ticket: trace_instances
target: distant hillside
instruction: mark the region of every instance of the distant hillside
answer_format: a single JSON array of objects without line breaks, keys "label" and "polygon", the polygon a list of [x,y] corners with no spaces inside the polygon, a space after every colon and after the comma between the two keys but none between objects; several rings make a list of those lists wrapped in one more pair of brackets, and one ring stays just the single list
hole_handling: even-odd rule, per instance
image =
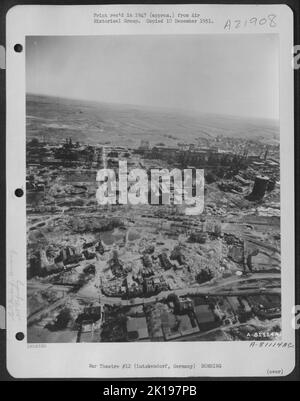
[{"label": "distant hillside", "polygon": [[122,146],[122,145],[135,146],[140,144],[141,139],[149,140],[151,144],[163,143],[167,145],[175,145],[179,142],[196,143],[197,138],[208,138],[220,135],[252,139],[256,138],[268,142],[279,141],[279,126],[275,122],[267,120],[250,120],[237,117],[203,114],[194,114],[187,112],[164,109],[149,109],[145,107],[81,101],[44,96],[32,95],[27,95],[26,102],[26,112],[27,138],[40,137],[52,142],[59,142],[69,136],[75,141],[94,144],[99,143],[109,143]]}]

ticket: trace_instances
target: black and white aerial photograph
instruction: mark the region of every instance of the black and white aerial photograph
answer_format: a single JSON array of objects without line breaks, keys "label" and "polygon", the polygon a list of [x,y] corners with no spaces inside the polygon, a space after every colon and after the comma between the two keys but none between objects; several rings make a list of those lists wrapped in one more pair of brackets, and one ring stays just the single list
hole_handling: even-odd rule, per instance
[{"label": "black and white aerial photograph", "polygon": [[[279,37],[276,33],[253,34],[239,34],[56,36],[27,36],[25,45],[26,65],[26,214],[27,250],[27,343],[37,343],[271,341],[278,341],[281,337],[280,129],[279,120]],[[197,202],[197,178],[203,174],[199,207],[191,205]]]}]

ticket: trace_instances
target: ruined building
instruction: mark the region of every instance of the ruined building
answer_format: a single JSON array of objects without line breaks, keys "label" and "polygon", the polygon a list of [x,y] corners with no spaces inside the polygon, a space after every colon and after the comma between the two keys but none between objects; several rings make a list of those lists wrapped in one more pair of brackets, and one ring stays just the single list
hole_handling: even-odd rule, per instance
[{"label": "ruined building", "polygon": [[264,176],[257,176],[255,179],[254,185],[251,194],[245,198],[251,201],[258,201],[263,199],[267,190],[269,182],[269,178]]}]

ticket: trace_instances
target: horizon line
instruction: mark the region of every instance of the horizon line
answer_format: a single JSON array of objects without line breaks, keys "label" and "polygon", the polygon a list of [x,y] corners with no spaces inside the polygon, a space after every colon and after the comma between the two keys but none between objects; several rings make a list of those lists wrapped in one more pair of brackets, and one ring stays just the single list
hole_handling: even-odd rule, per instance
[{"label": "horizon line", "polygon": [[103,100],[98,100],[82,98],[77,98],[65,96],[57,95],[42,93],[29,92],[25,92],[25,95],[34,96],[43,96],[52,98],[56,98],[66,100],[80,101],[85,102],[101,104],[114,105],[119,106],[136,107],[155,110],[176,111],[174,112],[189,113],[195,115],[209,115],[220,116],[245,119],[252,120],[262,120],[276,122],[278,125],[280,122],[280,117],[276,118],[256,116],[236,115],[232,114],[220,113],[204,111],[200,111],[193,109],[178,108],[174,108],[163,106],[152,106],[144,104],[125,103],[113,102],[107,102]]}]

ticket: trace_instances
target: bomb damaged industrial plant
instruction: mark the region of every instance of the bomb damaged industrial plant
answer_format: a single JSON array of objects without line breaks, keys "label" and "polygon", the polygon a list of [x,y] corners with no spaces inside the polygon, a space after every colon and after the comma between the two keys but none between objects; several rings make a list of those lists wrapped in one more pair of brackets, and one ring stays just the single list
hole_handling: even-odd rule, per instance
[{"label": "bomb damaged industrial plant", "polygon": [[[27,313],[28,322],[27,341],[33,343],[163,341],[245,341],[278,339],[281,335],[280,191],[280,161],[279,128],[273,121],[202,114],[195,116],[162,109],[158,111],[128,106],[96,103],[27,94],[26,191],[27,227]],[[125,204],[118,202],[118,188],[115,204],[100,205],[96,198],[98,170],[110,168],[118,177],[119,161],[126,161],[128,169],[143,169],[147,174],[154,169],[204,170],[204,209],[200,215],[186,214],[186,205],[174,201],[171,181],[168,203]],[[164,190],[163,181],[158,181],[157,196],[161,200]],[[133,183],[129,179],[127,190]]]}]

